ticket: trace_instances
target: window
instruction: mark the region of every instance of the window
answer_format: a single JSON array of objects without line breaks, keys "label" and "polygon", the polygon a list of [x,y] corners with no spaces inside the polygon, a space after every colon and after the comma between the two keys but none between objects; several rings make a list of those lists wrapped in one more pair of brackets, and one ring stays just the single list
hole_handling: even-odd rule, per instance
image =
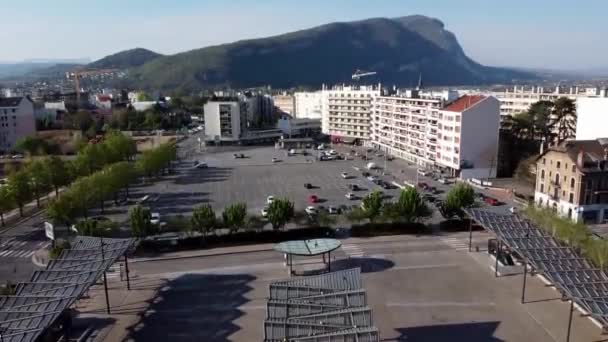
[{"label": "window", "polygon": [[545,170],[543,170],[545,169],[541,170],[541,179],[544,180],[545,178]]},{"label": "window", "polygon": [[560,161],[557,161],[556,165],[557,169],[560,169],[561,163]]},{"label": "window", "polygon": [[541,184],[540,187],[540,192],[543,193],[544,193],[544,184]]},{"label": "window", "polygon": [[546,165],[546,158],[543,158],[542,163],[544,165]]},{"label": "window", "polygon": [[569,203],[573,203],[574,199],[574,195],[575,194],[571,193],[569,195]]},{"label": "window", "polygon": [[575,185],[575,178],[571,178],[570,185],[571,189],[574,189]]},{"label": "window", "polygon": [[567,171],[568,167],[568,163],[565,163],[565,168]]},{"label": "window", "polygon": [[572,172],[575,173],[576,171],[576,165],[572,165]]}]

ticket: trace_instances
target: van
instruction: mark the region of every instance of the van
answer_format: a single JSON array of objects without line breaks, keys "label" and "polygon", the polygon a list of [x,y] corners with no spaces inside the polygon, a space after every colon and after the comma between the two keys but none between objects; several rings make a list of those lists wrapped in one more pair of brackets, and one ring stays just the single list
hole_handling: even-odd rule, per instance
[{"label": "van", "polygon": [[375,163],[371,162],[367,164],[366,168],[370,170],[375,169],[379,168],[378,167]]}]

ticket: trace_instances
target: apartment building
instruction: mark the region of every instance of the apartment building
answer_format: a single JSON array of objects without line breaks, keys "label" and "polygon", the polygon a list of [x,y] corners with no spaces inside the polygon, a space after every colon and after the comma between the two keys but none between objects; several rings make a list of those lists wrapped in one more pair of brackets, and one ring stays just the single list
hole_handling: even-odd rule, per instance
[{"label": "apartment building", "polygon": [[332,140],[352,143],[357,142],[367,144],[371,137],[371,132],[372,102],[374,98],[381,95],[381,86],[345,86],[343,85],[330,88],[323,87],[322,94],[322,132],[331,136]]},{"label": "apartment building", "polygon": [[226,142],[238,142],[241,138],[245,130],[247,111],[246,104],[238,99],[225,99],[227,100],[209,101],[204,106],[205,132],[205,140],[217,143]]},{"label": "apartment building", "polygon": [[496,161],[498,150],[498,134],[500,118],[498,100],[492,97],[477,95],[467,95],[450,102],[450,98],[420,98],[417,93],[413,92],[406,97],[396,96],[379,96],[374,99],[372,127],[372,145],[394,156],[405,159],[425,169],[441,169],[454,176],[465,178],[487,178],[496,176]]},{"label": "apartment building", "polygon": [[286,114],[293,115],[294,114],[295,100],[293,95],[284,93],[285,94],[281,94],[272,96],[273,104],[274,102],[274,107],[278,109],[281,112]]},{"label": "apartment building", "polygon": [[298,92],[294,93],[295,102],[294,113],[295,118],[300,119],[321,119],[322,115],[322,103],[323,95],[321,91],[314,92]]},{"label": "apartment building", "polygon": [[606,93],[604,89],[601,95],[605,95],[602,97],[591,97],[579,98],[576,102],[577,112],[576,135],[576,140],[592,140],[608,136],[608,97],[605,96]]},{"label": "apartment building", "polygon": [[539,156],[536,164],[537,170],[535,194],[535,201],[538,206],[551,208],[563,216],[571,219],[576,222],[583,222],[589,224],[608,223],[608,137],[592,140],[575,140],[565,142],[558,146],[551,147]]},{"label": "apartment building", "polygon": [[26,136],[32,136],[36,134],[36,130],[34,112],[34,103],[27,97],[10,97],[6,98],[0,98],[0,150],[4,151],[8,151],[12,149],[19,138]]},{"label": "apartment building", "polygon": [[587,88],[571,87],[567,89],[558,86],[550,91],[544,87],[534,86],[530,88],[514,86],[513,89],[505,89],[505,91],[485,93],[495,97],[499,100],[501,107],[501,116],[510,115],[514,115],[528,110],[531,105],[539,101],[554,101],[561,97],[565,97],[574,100],[590,97],[606,97],[606,92],[597,88]]}]

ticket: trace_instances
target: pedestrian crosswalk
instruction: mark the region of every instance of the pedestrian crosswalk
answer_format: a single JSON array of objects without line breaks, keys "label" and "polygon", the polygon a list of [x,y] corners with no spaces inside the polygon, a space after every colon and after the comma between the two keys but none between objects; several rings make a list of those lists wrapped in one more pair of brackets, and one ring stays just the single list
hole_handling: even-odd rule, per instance
[{"label": "pedestrian crosswalk", "polygon": [[469,249],[469,243],[468,238],[456,237],[441,237],[440,240],[444,243],[456,250],[461,251],[468,251]]},{"label": "pedestrian crosswalk", "polygon": [[20,240],[15,237],[8,238],[2,238],[0,241],[0,257],[9,258],[31,258],[37,249],[38,250],[44,248],[49,245],[50,241],[42,241]]},{"label": "pedestrian crosswalk", "polygon": [[365,254],[359,245],[355,244],[344,244],[343,246],[342,244],[342,249],[345,253],[345,254],[351,258],[360,258],[364,256],[365,256]]}]

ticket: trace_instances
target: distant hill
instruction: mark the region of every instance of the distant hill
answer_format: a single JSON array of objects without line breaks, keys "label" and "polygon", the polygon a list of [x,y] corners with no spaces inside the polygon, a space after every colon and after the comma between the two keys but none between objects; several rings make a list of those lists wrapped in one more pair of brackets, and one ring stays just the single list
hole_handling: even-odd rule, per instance
[{"label": "distant hill", "polygon": [[268,38],[239,41],[234,43],[208,47],[168,56],[156,58],[130,71],[129,80],[132,86],[155,89],[174,89],[193,90],[210,86],[227,85],[234,87],[248,87],[266,85],[277,87],[290,87],[299,85],[319,87],[322,83],[331,84],[351,81],[351,74],[358,69],[378,72],[376,77],[366,78],[363,82],[382,82],[390,85],[409,86],[414,85],[422,73],[425,85],[461,85],[507,83],[536,78],[533,73],[504,68],[487,67],[479,64],[467,57],[453,33],[444,29],[444,23],[436,19],[418,15],[391,19],[377,18],[354,22],[334,23]]},{"label": "distant hill", "polygon": [[101,59],[87,65],[86,69],[127,69],[137,67],[161,57],[162,55],[147,49],[141,48],[132,49],[123,51],[107,56]]}]

